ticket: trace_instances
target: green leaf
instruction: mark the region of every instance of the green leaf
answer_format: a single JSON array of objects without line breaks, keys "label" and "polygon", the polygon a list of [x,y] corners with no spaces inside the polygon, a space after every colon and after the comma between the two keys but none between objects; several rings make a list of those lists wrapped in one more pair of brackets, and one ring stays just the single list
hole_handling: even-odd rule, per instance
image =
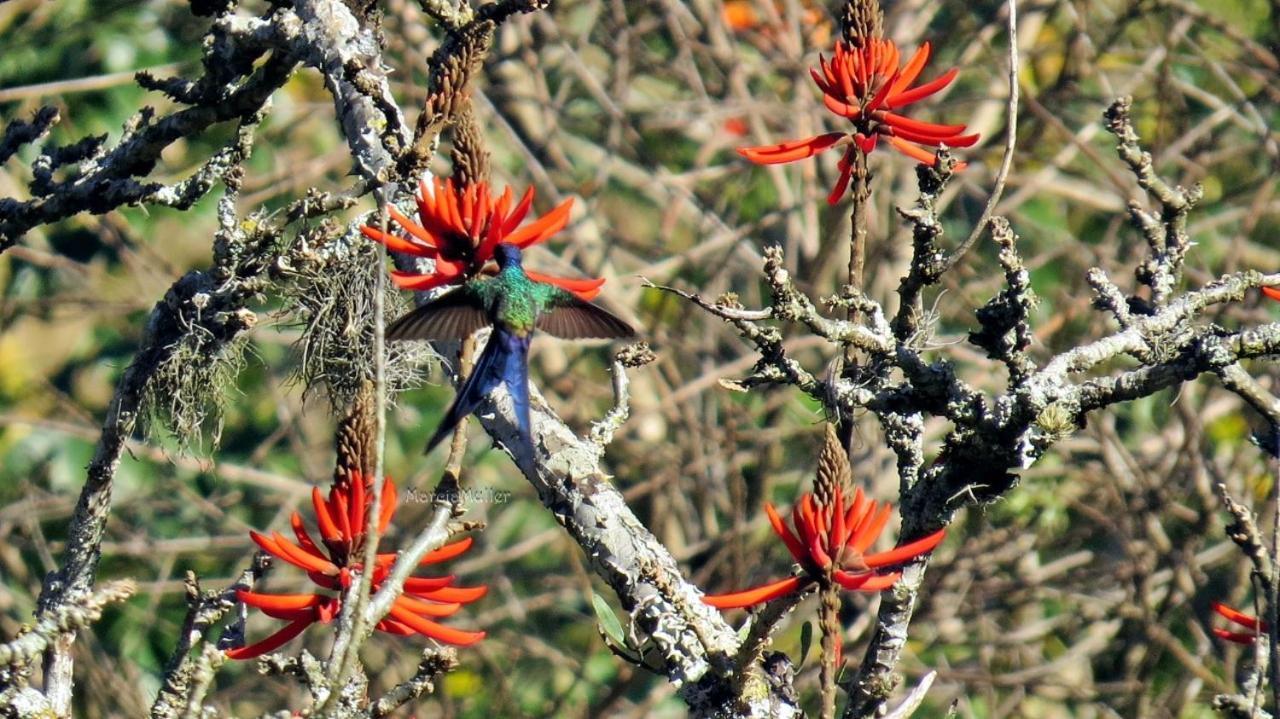
[{"label": "green leaf", "polygon": [[626,647],[627,645],[622,625],[614,612],[605,599],[593,591],[592,596],[592,605],[598,621],[605,634],[619,647]]},{"label": "green leaf", "polygon": [[814,623],[807,621],[802,625],[800,637],[800,651],[797,664],[797,668],[802,667],[812,646],[814,633]]}]

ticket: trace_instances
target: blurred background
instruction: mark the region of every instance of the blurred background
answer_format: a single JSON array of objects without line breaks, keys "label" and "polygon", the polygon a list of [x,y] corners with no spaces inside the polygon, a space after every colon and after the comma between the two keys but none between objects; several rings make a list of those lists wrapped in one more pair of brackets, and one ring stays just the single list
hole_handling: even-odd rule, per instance
[{"label": "blurred background", "polygon": [[[836,155],[769,169],[746,164],[732,148],[777,142],[837,128],[807,74],[836,36],[835,7],[804,0],[566,0],[503,25],[473,91],[497,186],[536,187],[538,212],[575,197],[572,224],[529,260],[534,267],[608,277],[603,300],[639,325],[660,359],[632,373],[633,415],[607,453],[607,467],[637,513],[705,590],[724,591],[782,575],[791,561],[759,511],[764,500],[786,505],[811,482],[824,419],[816,405],[791,389],[731,392],[719,380],[745,375],[756,357],[729,327],[669,295],[642,288],[642,279],[762,306],[761,247],[779,243],[801,286],[816,298],[840,287],[847,254],[848,208],[826,206]],[[1211,696],[1232,689],[1241,651],[1208,635],[1210,599],[1252,607],[1247,563],[1221,531],[1225,515],[1211,487],[1220,482],[1271,521],[1274,474],[1248,438],[1260,422],[1210,378],[1099,415],[1030,469],[1003,500],[962,516],[935,557],[902,668],[908,682],[934,668],[940,675],[920,716],[1005,717],[1209,717]],[[1165,178],[1204,185],[1205,199],[1190,221],[1189,286],[1234,270],[1280,268],[1276,193],[1277,7],[1262,0],[1036,0],[1019,5],[1021,106],[1014,169],[998,211],[1013,222],[1038,295],[1033,354],[1039,361],[1112,328],[1091,306],[1084,271],[1099,265],[1127,292],[1146,246],[1123,212],[1130,198],[1145,203],[1101,124],[1102,109],[1122,93],[1135,96],[1135,125]],[[267,293],[253,308],[260,318],[196,433],[176,438],[162,416],[136,437],[120,470],[100,576],[136,578],[142,589],[78,642],[79,716],[146,714],[184,614],[182,577],[195,570],[208,588],[229,585],[253,554],[248,529],[278,529],[332,473],[334,414],[321,387],[309,392],[299,378],[301,325],[284,297]],[[0,638],[10,638],[30,619],[44,574],[54,567],[113,386],[135,352],[148,311],[182,273],[209,265],[218,190],[188,212],[138,207],[38,228],[0,256]],[[510,493],[469,505],[467,518],[488,522],[474,549],[450,570],[492,590],[450,623],[488,630],[490,639],[460,653],[463,665],[407,714],[446,717],[680,717],[683,706],[668,683],[615,659],[598,636],[591,593],[614,600],[511,464],[472,424],[467,487]],[[9,0],[0,4],[0,122],[24,117],[46,103],[61,110],[55,143],[105,133],[113,139],[140,105],[172,110],[171,100],[133,84],[136,69],[196,77],[204,20],[179,1]],[[1004,3],[897,1],[886,7],[885,32],[908,51],[927,39],[935,47],[926,80],[958,65],[959,80],[912,116],[969,126],[983,135],[941,203],[949,244],[964,239],[986,203],[1005,140],[1008,54]],[[249,161],[238,210],[277,209],[312,189],[350,189],[350,159],[318,74],[303,70],[278,94]],[[964,379],[995,394],[1005,374],[965,340],[975,309],[1002,288],[994,247],[985,241],[931,294],[930,357],[955,360]],[[895,212],[916,199],[913,163],[885,148],[875,152],[867,288],[889,308],[909,257],[910,234]],[[532,378],[571,426],[582,432],[611,405],[606,347],[535,341]],[[422,459],[420,449],[453,395],[443,375],[423,372],[390,413],[386,467],[403,489],[430,493],[445,453]],[[395,93],[411,122],[423,103],[427,61],[441,34],[410,0],[384,0],[384,28]],[[304,691],[240,662],[221,671],[212,701],[237,716],[308,706]],[[894,462],[869,417],[859,429],[854,478],[877,499],[896,500]],[[418,659],[416,641],[378,636],[364,652],[378,692],[410,676]],[[188,175],[233,135],[229,124],[170,146],[153,178],[168,182]],[[855,669],[870,632],[875,596],[847,601],[845,657]],[[0,197],[27,198],[33,147],[0,166]],[[814,373],[835,359],[824,343],[788,326],[788,348]],[[1275,320],[1280,308],[1253,297],[1214,318],[1229,327]],[[426,519],[428,504],[407,500],[387,541],[394,547]],[[805,605],[776,639],[798,664]],[[817,692],[817,651],[802,660],[799,684],[809,707]],[[267,586],[298,592],[300,573],[276,569]],[[1248,369],[1274,390],[1280,371],[1261,363]],[[324,649],[330,635],[313,627],[298,644]],[[249,636],[262,637],[279,623],[254,615]],[[370,200],[339,220],[375,209]],[[448,174],[447,151],[432,168]]]}]

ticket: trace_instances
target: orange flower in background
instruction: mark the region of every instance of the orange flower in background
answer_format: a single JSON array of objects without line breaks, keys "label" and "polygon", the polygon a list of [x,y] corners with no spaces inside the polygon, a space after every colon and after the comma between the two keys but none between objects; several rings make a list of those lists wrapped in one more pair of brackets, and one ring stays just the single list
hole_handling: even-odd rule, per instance
[{"label": "orange flower in background", "polygon": [[907,561],[933,550],[944,538],[945,530],[940,530],[923,538],[884,552],[865,554],[866,550],[876,541],[890,519],[892,507],[865,498],[861,489],[857,489],[847,507],[843,491],[837,488],[832,502],[825,505],[817,501],[812,493],[804,493],[792,512],[793,533],[771,504],[766,503],[765,509],[774,532],[780,537],[803,571],[803,576],[794,576],[740,592],[706,596],[704,602],[721,609],[748,607],[798,591],[812,583],[831,581],[850,591],[878,591],[891,587],[900,577],[900,572],[879,574],[876,570]]},{"label": "orange flower in background", "polygon": [[[721,9],[721,18],[724,24],[735,33],[742,34],[758,31],[763,40],[775,41],[782,28],[764,22],[754,6],[756,0],[724,0]],[[826,45],[829,41],[832,27],[826,13],[811,0],[802,0],[800,22],[808,43],[812,45]],[[779,16],[783,16],[787,9],[783,3],[774,0],[774,6]]]},{"label": "orange flower in background", "polygon": [[1261,287],[1260,289],[1265,296],[1276,301],[1280,301],[1280,286],[1276,287]]},{"label": "orange flower in background", "polygon": [[[390,251],[434,260],[434,270],[426,275],[392,270],[391,278],[400,289],[420,291],[463,282],[480,272],[491,272],[494,248],[504,242],[524,248],[547,240],[567,225],[572,204],[572,198],[527,225],[520,227],[532,206],[534,191],[530,187],[513,208],[511,187],[495,200],[485,182],[456,187],[452,181],[433,177],[431,189],[421,180],[417,196],[418,222],[414,222],[391,205],[386,206],[391,219],[407,233],[407,238],[369,226],[359,228],[366,237],[387,247]],[[556,285],[588,301],[598,295],[604,279],[575,279],[550,276],[527,270],[526,274],[535,281]]]},{"label": "orange flower in background", "polygon": [[1237,625],[1247,628],[1250,632],[1234,632],[1226,629],[1212,628],[1212,632],[1218,637],[1231,642],[1242,644],[1253,644],[1259,634],[1269,634],[1270,628],[1267,623],[1221,603],[1214,601],[1212,605],[1213,610],[1221,616]]},{"label": "orange flower in background", "polygon": [[745,120],[740,117],[732,117],[725,120],[722,126],[723,131],[727,133],[739,137],[744,136],[748,133],[749,128]]},{"label": "orange flower in background", "polygon": [[726,26],[737,32],[743,32],[756,28],[760,22],[750,0],[727,0],[722,4],[721,15],[722,19]]},{"label": "orange flower in background", "polygon": [[[297,543],[276,532],[267,535],[250,531],[250,535],[262,550],[285,562],[306,571],[312,582],[323,588],[340,592],[349,589],[362,566],[358,559],[363,557],[366,519],[372,499],[371,484],[358,473],[352,473],[349,481],[336,482],[326,498],[318,487],[313,489],[312,499],[321,541],[317,545],[298,512],[292,513],[291,524]],[[388,615],[375,626],[377,630],[397,635],[419,634],[447,644],[466,646],[481,640],[486,633],[458,630],[433,621],[456,613],[460,607],[485,595],[487,587],[453,587],[454,576],[412,577],[405,582],[403,595],[397,598]],[[226,651],[231,659],[248,659],[276,650],[315,623],[327,623],[341,612],[342,596],[318,594],[269,594],[237,589],[239,600],[289,624],[257,643]],[[397,507],[396,487],[389,478],[384,481],[378,534],[385,532]],[[420,566],[446,561],[463,553],[473,544],[470,537],[430,552],[419,562]],[[371,583],[376,592],[389,575],[398,555],[394,553],[378,554]]]},{"label": "orange flower in background", "polygon": [[824,104],[832,112],[851,121],[854,126],[853,132],[834,132],[769,146],[739,148],[739,153],[756,164],[780,164],[808,158],[833,147],[845,147],[839,166],[839,178],[827,200],[834,205],[844,194],[849,183],[856,152],[871,153],[881,136],[900,152],[924,164],[934,165],[935,155],[921,146],[970,147],[979,139],[979,134],[964,134],[967,126],[934,124],[912,119],[895,111],[930,97],[948,86],[958,74],[956,67],[928,82],[911,88],[929,60],[932,46],[924,43],[904,66],[899,67],[900,53],[891,40],[871,39],[858,48],[839,41],[832,59],[821,58],[819,67],[811,69],[811,75],[822,92]]}]

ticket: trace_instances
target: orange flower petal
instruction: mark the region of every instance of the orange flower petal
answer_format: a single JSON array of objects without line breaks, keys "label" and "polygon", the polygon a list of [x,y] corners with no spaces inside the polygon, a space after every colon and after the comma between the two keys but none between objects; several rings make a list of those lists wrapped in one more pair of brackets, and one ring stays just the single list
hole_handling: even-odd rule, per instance
[{"label": "orange flower petal", "polygon": [[967,147],[976,143],[979,138],[979,134],[944,136],[937,136],[921,135],[908,130],[893,128],[882,128],[888,137],[897,137],[903,140],[927,145],[936,146],[945,144],[949,147]]},{"label": "orange flower petal", "polygon": [[401,636],[409,636],[416,633],[413,629],[402,623],[388,618],[384,618],[375,625],[375,629],[389,634]]},{"label": "orange flower petal", "polygon": [[461,603],[440,603],[428,601],[409,596],[402,596],[397,598],[395,603],[419,616],[439,618],[449,616],[457,612],[461,607]]},{"label": "orange flower petal", "polygon": [[459,281],[460,273],[445,273],[438,271],[449,264],[438,260],[436,261],[437,272],[429,274],[416,274],[403,272],[396,270],[391,271],[390,275],[393,282],[399,289],[413,291],[424,291]]},{"label": "orange flower petal", "polygon": [[554,285],[571,293],[586,301],[590,301],[600,294],[600,289],[605,282],[605,278],[568,278],[553,276],[526,269],[526,275],[534,281]]},{"label": "orange flower petal", "polygon": [[338,571],[338,567],[328,560],[320,556],[313,554],[294,544],[277,532],[272,532],[272,539],[280,552],[277,556],[294,565],[309,571],[314,571],[326,574],[333,574]]},{"label": "orange flower petal", "polygon": [[388,204],[387,209],[389,216],[407,232],[427,246],[434,247],[439,247],[439,242],[438,238],[424,228],[401,213],[395,206]]},{"label": "orange flower petal", "polygon": [[785,579],[751,589],[733,593],[706,596],[702,599],[706,604],[721,609],[742,608],[766,602],[796,591],[802,585],[799,577],[789,577]]},{"label": "orange flower petal", "polygon": [[881,108],[897,80],[898,74],[895,70],[889,79],[880,89],[867,104],[867,112],[873,112]]},{"label": "orange flower petal", "polygon": [[419,566],[445,561],[456,557],[466,552],[472,545],[474,541],[472,537],[467,537],[463,539],[443,546],[431,552],[427,553],[419,563]]},{"label": "orange flower petal", "polygon": [[454,575],[448,575],[441,577],[411,577],[406,580],[404,586],[405,591],[416,594],[436,590],[451,585],[456,578]]},{"label": "orange flower petal", "polygon": [[262,594],[237,589],[237,595],[241,602],[248,606],[253,606],[272,618],[289,621],[307,620],[314,621],[318,620],[317,607],[333,599],[313,594],[282,595]]},{"label": "orange flower petal", "polygon": [[855,531],[848,544],[850,550],[860,553],[865,552],[868,547],[876,541],[891,517],[892,506],[886,503],[877,515],[866,522]]},{"label": "orange flower petal", "polygon": [[838,203],[845,193],[852,176],[852,165],[846,162],[842,162],[839,167],[839,173],[836,184],[833,187],[827,198],[828,205],[834,206]]},{"label": "orange flower petal", "polygon": [[329,512],[329,507],[319,487],[313,487],[312,492],[313,507],[321,536],[328,541],[339,541],[344,537]]},{"label": "orange flower petal", "polygon": [[859,572],[855,573],[837,569],[832,574],[833,579],[845,589],[856,591],[862,588],[874,575],[868,572]]},{"label": "orange flower petal", "polygon": [[1243,626],[1255,631],[1260,629],[1265,632],[1270,631],[1265,622],[1261,622],[1258,618],[1245,614],[1220,602],[1211,602],[1212,609],[1221,616],[1236,624]]},{"label": "orange flower petal", "polygon": [[335,486],[330,491],[330,501],[332,505],[332,516],[338,517],[340,536],[343,541],[348,544],[354,543],[356,537],[352,526],[351,517],[353,510],[348,503],[346,493]]},{"label": "orange flower petal", "polygon": [[747,159],[758,164],[781,164],[811,157],[831,147],[845,137],[846,133],[834,132],[808,138],[793,140],[770,146],[746,147],[737,149],[738,153]]},{"label": "orange flower petal", "polygon": [[903,154],[913,159],[922,164],[933,166],[936,161],[936,155],[918,146],[895,137],[887,138],[890,145]]},{"label": "orange flower petal", "polygon": [[893,586],[902,574],[898,572],[882,575],[862,573],[852,574],[839,569],[832,573],[834,580],[847,590],[867,592],[880,591]]},{"label": "orange flower petal", "polygon": [[415,596],[439,602],[466,604],[477,600],[487,594],[487,586],[467,587],[454,587],[450,586],[427,591],[415,591],[411,593]]},{"label": "orange flower petal", "polygon": [[518,247],[523,248],[542,242],[562,230],[568,223],[573,202],[573,198],[569,198],[550,212],[533,222],[507,235],[504,241]]},{"label": "orange flower petal", "polygon": [[380,509],[378,534],[384,534],[398,506],[398,499],[396,486],[390,478],[384,479]]},{"label": "orange flower petal", "polygon": [[843,547],[851,533],[852,527],[847,526],[843,503],[843,497],[840,488],[837,486],[834,506],[831,508],[832,524],[830,535],[830,546],[836,548]]},{"label": "orange flower petal", "polygon": [[[829,94],[824,93],[823,98],[824,105],[832,112],[849,119],[855,119],[861,115],[861,107],[856,104],[844,102]],[[873,104],[868,106],[874,108]]]},{"label": "orange flower petal", "polygon": [[889,96],[886,102],[887,108],[897,108],[912,104],[928,97],[940,91],[949,85],[958,75],[958,68],[952,68],[942,75],[929,82],[904,92],[898,92]]},{"label": "orange flower petal", "polygon": [[902,562],[933,550],[945,538],[945,529],[941,529],[925,537],[887,551],[865,556],[863,560],[868,568],[872,569]]},{"label": "orange flower petal", "polygon": [[902,71],[893,86],[887,105],[892,108],[906,103],[895,104],[895,97],[909,86],[919,75],[929,60],[931,53],[931,44],[926,40],[917,50]]},{"label": "orange flower petal", "polygon": [[366,510],[365,479],[361,473],[354,471],[350,477],[349,490],[351,498],[349,502],[350,522],[354,535],[360,536],[365,534],[365,514]]},{"label": "orange flower petal", "polygon": [[866,503],[866,499],[860,486],[855,491],[853,499],[846,513],[845,522],[849,528],[850,534],[855,529],[862,516],[861,512],[865,509]]},{"label": "orange flower petal", "polygon": [[1280,286],[1276,286],[1274,287],[1261,287],[1260,289],[1265,296],[1273,300],[1280,301]]},{"label": "orange flower petal", "polygon": [[316,554],[321,554],[321,552],[309,534],[304,524],[300,513],[295,511],[291,514],[290,523],[292,528],[300,546],[309,551]]},{"label": "orange flower petal", "polygon": [[433,258],[438,255],[438,250],[406,239],[394,234],[386,233],[377,228],[369,226],[361,226],[360,231],[367,238],[384,245],[392,252],[407,254],[415,256]]},{"label": "orange flower petal", "polygon": [[531,207],[534,195],[534,190],[531,185],[525,192],[517,206],[505,220],[502,227],[502,234],[505,236],[515,231],[527,214]]},{"label": "orange flower petal", "polygon": [[282,553],[276,545],[273,539],[250,529],[249,535],[252,541],[256,543],[263,551],[271,555],[282,558]]},{"label": "orange flower petal", "polygon": [[787,526],[781,517],[770,503],[765,503],[765,511],[774,532],[782,539],[788,550],[796,561],[803,563],[808,559],[807,553],[803,546]]},{"label": "orange flower petal", "polygon": [[467,646],[475,643],[486,637],[484,632],[470,632],[452,628],[415,615],[411,612],[404,608],[393,604],[390,613],[391,617],[421,634],[447,644],[459,646]]},{"label": "orange flower petal", "polygon": [[1257,635],[1248,633],[1239,633],[1217,628],[1212,628],[1212,633],[1225,640],[1240,644],[1249,645],[1255,642]]},{"label": "orange flower petal", "polygon": [[299,620],[293,622],[271,635],[257,643],[225,651],[226,657],[235,660],[251,659],[275,650],[300,634],[311,624],[312,620]]},{"label": "orange flower petal", "polygon": [[291,610],[311,608],[316,606],[326,598],[315,594],[274,594],[258,593],[242,589],[237,589],[236,594],[239,601],[246,605],[261,609],[274,609]]},{"label": "orange flower petal", "polygon": [[475,212],[477,204],[477,193],[478,185],[467,185],[461,193],[461,200],[459,212],[463,227],[469,231],[469,234],[476,229],[477,225],[474,221]]},{"label": "orange flower petal", "polygon": [[495,203],[493,211],[494,218],[491,221],[491,227],[496,227],[500,232],[502,223],[505,219],[513,197],[512,188],[507,185],[503,193]]},{"label": "orange flower petal", "polygon": [[825,551],[823,538],[822,534],[816,534],[808,545],[810,561],[824,571],[832,565],[832,560],[829,554]]},{"label": "orange flower petal", "polygon": [[[943,141],[955,146],[968,146],[976,142],[977,135],[967,136],[960,136],[966,129],[966,125],[946,125],[926,122],[913,119],[896,113],[887,112],[879,117],[884,124],[894,129],[894,134],[912,141],[937,143]],[[966,140],[969,144],[961,145],[952,139]],[[968,141],[968,137],[973,137],[973,141]]]}]

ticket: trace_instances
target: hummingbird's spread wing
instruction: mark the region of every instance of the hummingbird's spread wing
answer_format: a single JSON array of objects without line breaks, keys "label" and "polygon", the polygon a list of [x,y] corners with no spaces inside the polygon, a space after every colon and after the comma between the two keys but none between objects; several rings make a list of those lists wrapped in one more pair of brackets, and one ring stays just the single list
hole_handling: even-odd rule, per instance
[{"label": "hummingbird's spread wing", "polygon": [[465,286],[447,293],[417,308],[393,322],[386,330],[386,337],[391,340],[461,340],[490,323],[480,302]]},{"label": "hummingbird's spread wing", "polygon": [[633,337],[636,333],[628,323],[600,307],[570,296],[566,299],[562,299],[560,304],[549,309],[540,315],[537,321],[537,328],[549,334],[564,339],[584,339],[595,338],[608,339]]}]

